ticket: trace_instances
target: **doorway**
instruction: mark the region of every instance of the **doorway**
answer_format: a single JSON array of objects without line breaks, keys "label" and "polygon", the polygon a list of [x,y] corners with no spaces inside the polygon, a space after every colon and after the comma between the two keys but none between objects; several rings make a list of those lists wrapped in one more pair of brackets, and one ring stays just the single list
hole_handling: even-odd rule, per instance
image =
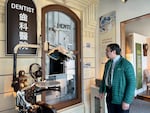
[{"label": "doorway", "polygon": [[[143,70],[146,68],[150,67],[148,63],[146,63],[150,61],[149,58],[150,60],[149,49],[146,57],[145,55],[144,57],[143,52],[143,47],[144,43],[148,43],[146,44],[150,45],[150,39],[149,41],[150,36],[149,32],[150,28],[150,24],[149,20],[150,18],[150,14],[145,14],[147,15],[144,15],[127,20],[124,21],[120,23],[120,28],[121,40],[122,56],[127,57],[127,50],[128,52],[127,47],[127,43],[128,43],[126,39],[127,39],[128,35],[128,34],[133,33],[139,34],[145,37],[146,37],[145,42],[144,41],[143,42],[144,38],[142,40],[142,38],[140,39],[136,39],[136,37],[135,37],[135,41],[131,40],[133,41],[129,40],[134,43],[129,44],[132,45],[133,49],[132,54],[130,54],[130,57],[133,57],[131,63],[133,63],[134,69],[135,67],[136,74],[136,78],[139,76],[137,76],[138,74],[138,70],[137,66],[138,64],[136,51],[137,47],[136,49],[137,40],[139,40],[139,41],[141,45],[141,63],[142,61],[141,69],[141,73],[140,75],[141,79],[142,87],[138,89],[138,87],[135,92],[135,96],[139,96],[139,95],[141,96],[146,89],[146,85],[144,83]],[[130,48],[131,46],[130,47],[129,45],[129,49],[132,49]],[[145,93],[144,96],[145,98]]]},{"label": "doorway", "polygon": [[[126,43],[125,38],[126,40],[126,34],[130,32],[128,31],[133,32],[139,32],[137,33],[142,34],[149,35],[150,37],[150,34],[148,34],[150,29],[150,21],[149,23],[150,19],[149,21],[150,17],[150,13],[148,14],[137,17],[127,20],[124,21],[120,23],[120,29],[121,41],[122,55],[125,56],[125,47]],[[130,26],[132,25],[135,26],[130,29],[128,29],[125,27]],[[138,28],[138,27],[143,27],[139,29]]]}]

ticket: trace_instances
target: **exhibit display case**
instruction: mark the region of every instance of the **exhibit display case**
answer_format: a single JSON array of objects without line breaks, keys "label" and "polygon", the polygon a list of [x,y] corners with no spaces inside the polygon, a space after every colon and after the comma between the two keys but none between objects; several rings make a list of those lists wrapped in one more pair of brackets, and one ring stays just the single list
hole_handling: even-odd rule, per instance
[{"label": "exhibit display case", "polygon": [[60,109],[81,102],[81,94],[82,96],[81,87],[81,45],[80,38],[81,33],[80,22],[79,18],[69,9],[65,7],[58,5],[49,5],[51,6],[47,6],[42,9],[42,43],[44,47],[44,49],[42,53],[43,58],[42,59],[43,75],[43,79],[45,79],[48,81],[54,81],[58,83],[54,85],[53,89],[48,90],[43,92],[42,97],[42,101],[43,100],[48,104],[52,106],[56,109]]}]

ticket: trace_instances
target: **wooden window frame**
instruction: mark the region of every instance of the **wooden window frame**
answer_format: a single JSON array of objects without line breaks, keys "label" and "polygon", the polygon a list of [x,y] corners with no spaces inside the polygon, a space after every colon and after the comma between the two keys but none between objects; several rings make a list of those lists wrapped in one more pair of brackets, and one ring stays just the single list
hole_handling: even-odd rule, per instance
[{"label": "wooden window frame", "polygon": [[[57,104],[49,105],[51,106],[57,110],[70,106],[80,103],[82,100],[82,92],[81,85],[82,87],[81,82],[81,24],[80,20],[75,13],[68,8],[65,7],[60,5],[49,5],[47,6],[42,8],[42,20],[41,24],[42,30],[41,28],[42,36],[42,44],[44,48],[45,36],[45,14],[50,11],[58,11],[63,13],[67,15],[75,22],[76,26],[76,50],[74,52],[76,56],[77,63],[76,66],[76,74],[77,72],[76,79],[76,94],[77,94],[75,99],[59,102]],[[42,58],[41,62],[43,69],[42,68],[43,74],[43,80],[45,77],[45,54],[46,54],[44,50],[42,50]],[[42,93],[42,101],[45,101],[45,98],[46,94]]]}]

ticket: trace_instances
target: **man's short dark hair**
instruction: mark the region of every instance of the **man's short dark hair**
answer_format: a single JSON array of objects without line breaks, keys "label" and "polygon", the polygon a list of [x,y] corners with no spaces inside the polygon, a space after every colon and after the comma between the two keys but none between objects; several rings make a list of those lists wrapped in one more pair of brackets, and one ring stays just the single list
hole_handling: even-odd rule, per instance
[{"label": "man's short dark hair", "polygon": [[120,46],[116,43],[113,43],[106,46],[108,47],[112,50],[110,51],[114,51],[115,50],[117,55],[120,55],[121,51],[121,50]]}]

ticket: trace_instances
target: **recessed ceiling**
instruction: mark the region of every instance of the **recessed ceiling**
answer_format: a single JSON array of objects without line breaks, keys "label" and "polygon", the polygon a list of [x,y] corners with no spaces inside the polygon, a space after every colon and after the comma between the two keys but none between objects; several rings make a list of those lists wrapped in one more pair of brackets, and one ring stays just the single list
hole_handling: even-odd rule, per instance
[{"label": "recessed ceiling", "polygon": [[126,31],[126,35],[130,33],[137,33],[143,35],[147,37],[150,37],[150,18],[143,18],[141,19],[137,19],[137,21],[133,21],[129,23],[126,24],[125,31]]}]

